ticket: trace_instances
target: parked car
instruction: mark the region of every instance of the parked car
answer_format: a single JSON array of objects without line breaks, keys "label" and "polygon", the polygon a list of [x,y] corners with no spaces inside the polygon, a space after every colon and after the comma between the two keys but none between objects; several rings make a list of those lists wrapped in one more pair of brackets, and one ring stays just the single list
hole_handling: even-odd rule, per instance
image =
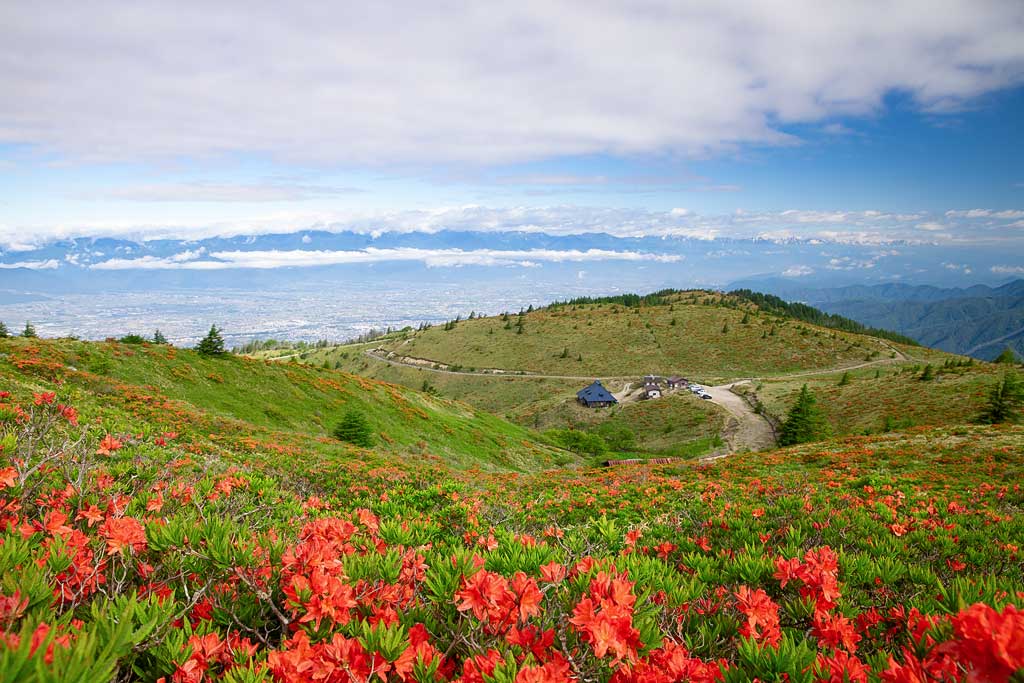
[{"label": "parked car", "polygon": [[706,400],[711,400],[712,398],[713,397],[709,394],[705,392],[705,393],[698,394],[700,398]]}]

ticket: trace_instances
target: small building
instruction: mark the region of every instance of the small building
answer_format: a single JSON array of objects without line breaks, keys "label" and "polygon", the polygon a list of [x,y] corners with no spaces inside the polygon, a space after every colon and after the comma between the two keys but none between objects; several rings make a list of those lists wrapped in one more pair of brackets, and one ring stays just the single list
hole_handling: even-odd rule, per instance
[{"label": "small building", "polygon": [[589,407],[605,407],[617,404],[617,399],[602,385],[600,380],[595,380],[592,384],[577,392],[577,399],[580,404]]},{"label": "small building", "polygon": [[688,381],[684,378],[677,376],[672,376],[667,379],[667,389],[680,389],[688,387]]},{"label": "small building", "polygon": [[645,383],[643,390],[643,398],[648,399],[654,399],[659,398],[663,395],[660,386],[656,383]]},{"label": "small building", "polygon": [[660,384],[662,379],[660,376],[652,375],[646,375],[643,379],[644,385],[653,384]]}]

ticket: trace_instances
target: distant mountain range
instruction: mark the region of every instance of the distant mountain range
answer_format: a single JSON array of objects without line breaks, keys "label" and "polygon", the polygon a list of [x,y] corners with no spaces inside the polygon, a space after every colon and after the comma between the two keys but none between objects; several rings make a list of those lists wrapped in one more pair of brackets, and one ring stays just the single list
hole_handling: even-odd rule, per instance
[{"label": "distant mountain range", "polygon": [[780,278],[766,278],[738,282],[731,285],[769,292],[786,299],[804,302],[828,312],[844,316],[870,326],[893,330],[934,348],[992,361],[1007,345],[1024,358],[1024,279],[1017,279],[996,287],[977,285],[965,288],[950,288],[892,283],[876,285],[853,285],[837,287],[810,287]]}]

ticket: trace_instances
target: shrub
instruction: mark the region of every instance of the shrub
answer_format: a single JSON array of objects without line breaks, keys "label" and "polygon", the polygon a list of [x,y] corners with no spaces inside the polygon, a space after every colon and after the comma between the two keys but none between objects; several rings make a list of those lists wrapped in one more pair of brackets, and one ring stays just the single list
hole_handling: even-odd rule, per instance
[{"label": "shrub", "polygon": [[1008,422],[1017,422],[1020,418],[1021,407],[1024,402],[1024,388],[1014,373],[1007,371],[1004,375],[1002,380],[996,383],[991,391],[988,404],[979,421],[986,424],[998,424]]},{"label": "shrub", "polygon": [[362,412],[353,409],[346,412],[333,431],[334,437],[342,441],[366,448],[372,447],[374,442],[371,427]]},{"label": "shrub", "polygon": [[788,413],[785,421],[782,426],[779,442],[780,446],[787,446],[819,440],[828,436],[829,431],[827,423],[817,405],[814,396],[810,393],[806,384],[804,384],[796,401]]},{"label": "shrub", "polygon": [[224,341],[220,331],[215,325],[211,325],[210,331],[207,334],[199,343],[196,347],[196,351],[203,355],[221,355],[225,353]]}]

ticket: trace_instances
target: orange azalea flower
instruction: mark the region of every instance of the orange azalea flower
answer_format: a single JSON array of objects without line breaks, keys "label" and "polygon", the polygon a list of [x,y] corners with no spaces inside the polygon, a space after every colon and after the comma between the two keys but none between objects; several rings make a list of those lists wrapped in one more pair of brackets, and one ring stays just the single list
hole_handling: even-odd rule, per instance
[{"label": "orange azalea flower", "polygon": [[103,519],[103,512],[99,507],[93,504],[86,508],[82,509],[76,516],[76,520],[86,520],[88,526],[91,527]]},{"label": "orange azalea flower", "polygon": [[55,401],[56,393],[54,392],[33,393],[33,403],[38,406],[51,404]]},{"label": "orange azalea flower", "polygon": [[11,487],[17,482],[17,471],[12,467],[7,467],[0,470],[0,489]]},{"label": "orange azalea flower", "polygon": [[111,435],[107,434],[100,443],[96,453],[99,455],[110,455],[115,451],[123,447],[122,443]]},{"label": "orange azalea flower", "polygon": [[122,554],[127,549],[137,553],[146,549],[145,529],[139,521],[131,517],[113,518],[107,519],[99,528],[99,534],[107,541],[107,555]]}]

